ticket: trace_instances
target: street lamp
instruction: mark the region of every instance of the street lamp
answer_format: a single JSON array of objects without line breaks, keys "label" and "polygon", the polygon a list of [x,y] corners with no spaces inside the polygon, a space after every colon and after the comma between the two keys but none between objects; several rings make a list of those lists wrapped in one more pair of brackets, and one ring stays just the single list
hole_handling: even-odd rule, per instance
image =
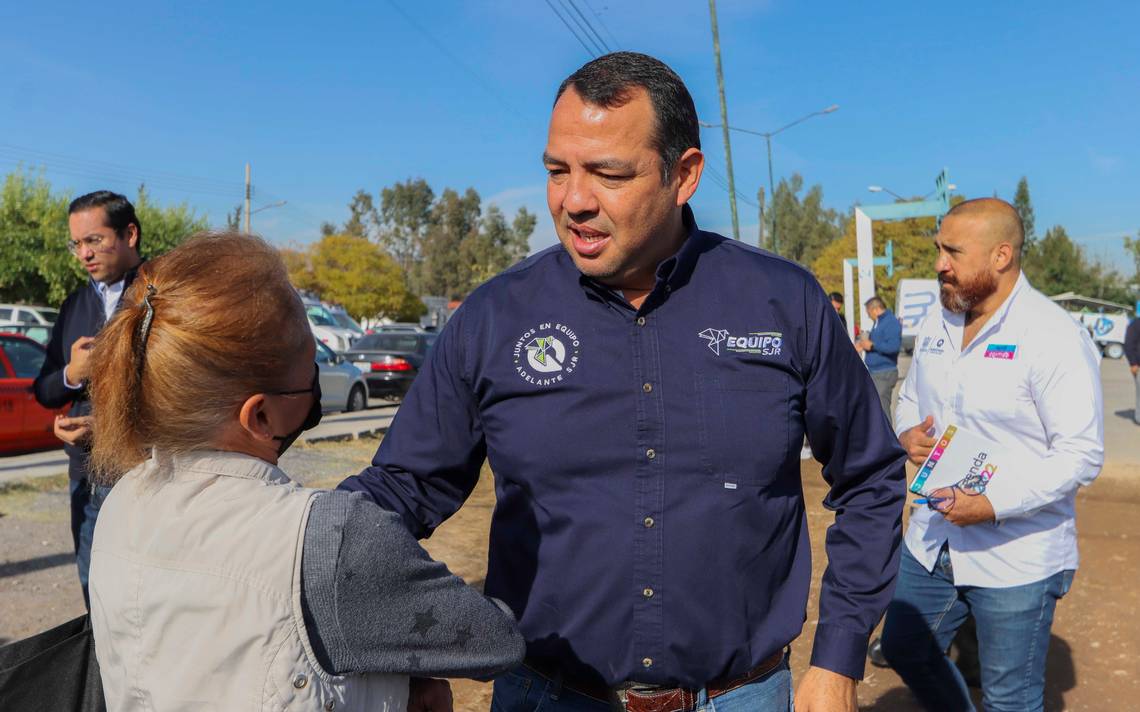
[{"label": "street lamp", "polygon": [[[760,136],[764,138],[766,142],[769,179],[769,192],[774,203],[775,198],[772,161],[771,138],[776,135],[815,116],[833,113],[840,108],[838,104],[833,104],[825,108],[805,115],[773,131],[765,132],[729,126],[729,130]],[[772,251],[778,255],[778,246],[776,224],[776,215],[773,211],[772,218],[773,225],[772,232]],[[699,122],[701,126],[708,128],[722,127],[722,124],[711,124],[704,122]]]}]

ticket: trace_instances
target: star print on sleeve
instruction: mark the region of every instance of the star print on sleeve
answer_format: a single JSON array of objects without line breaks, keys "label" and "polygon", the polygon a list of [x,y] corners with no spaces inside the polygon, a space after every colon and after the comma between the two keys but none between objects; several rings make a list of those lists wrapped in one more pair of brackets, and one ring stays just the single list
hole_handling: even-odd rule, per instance
[{"label": "star print on sleeve", "polygon": [[440,622],[434,616],[434,606],[425,612],[415,613],[415,624],[410,632],[413,634],[418,633],[422,638],[426,638],[428,632]]}]

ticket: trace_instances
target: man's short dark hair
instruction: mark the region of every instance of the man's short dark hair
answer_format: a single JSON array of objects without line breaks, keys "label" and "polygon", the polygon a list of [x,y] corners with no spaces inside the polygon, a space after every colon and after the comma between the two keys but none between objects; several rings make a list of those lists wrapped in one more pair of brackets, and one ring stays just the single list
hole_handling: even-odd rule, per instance
[{"label": "man's short dark hair", "polygon": [[878,296],[876,295],[869,298],[865,303],[865,307],[869,310],[872,306],[886,310],[886,306],[885,302]]},{"label": "man's short dark hair", "polygon": [[143,233],[142,227],[136,215],[135,209],[131,202],[123,195],[105,190],[100,190],[83,195],[73,200],[69,206],[69,215],[95,208],[103,208],[106,216],[106,223],[115,233],[120,238],[125,238],[127,227],[132,224],[136,225],[137,234],[136,251],[140,251]]},{"label": "man's short dark hair", "polygon": [[838,292],[834,291],[829,293],[829,297],[832,302],[842,303],[845,301],[843,295]]},{"label": "man's short dark hair", "polygon": [[616,109],[631,100],[631,91],[640,88],[647,91],[655,115],[654,143],[662,163],[662,183],[667,182],[680,157],[690,148],[701,148],[697,114],[692,97],[680,77],[663,62],[647,55],[633,52],[615,52],[595,59],[584,65],[562,82],[556,96],[555,103],[570,86],[586,104]]}]

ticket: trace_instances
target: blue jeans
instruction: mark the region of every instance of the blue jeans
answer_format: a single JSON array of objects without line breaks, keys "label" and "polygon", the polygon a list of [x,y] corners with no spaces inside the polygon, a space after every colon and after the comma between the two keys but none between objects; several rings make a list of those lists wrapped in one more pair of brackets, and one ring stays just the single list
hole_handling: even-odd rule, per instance
[{"label": "blue jeans", "polygon": [[[571,690],[523,665],[495,679],[491,712],[610,712],[619,708]],[[695,710],[706,712],[792,712],[792,678],[787,654],[783,662],[772,671],[754,681],[712,699],[708,698],[707,690],[703,689],[698,693]]]},{"label": "blue jeans", "polygon": [[87,479],[69,481],[69,488],[71,519],[71,529],[76,555],[76,561],[85,604],[89,608],[88,580],[93,536],[97,517],[102,504],[112,487],[92,486]]},{"label": "blue jeans", "polygon": [[927,710],[958,712],[975,710],[961,674],[945,654],[956,632],[969,614],[976,619],[984,706],[987,712],[1035,712],[1043,709],[1046,657],[1056,602],[1069,591],[1075,571],[1063,571],[1035,583],[1005,588],[955,586],[948,547],[943,547],[933,572],[926,571],[904,545],[896,591],[887,611],[882,637],[882,653]]}]

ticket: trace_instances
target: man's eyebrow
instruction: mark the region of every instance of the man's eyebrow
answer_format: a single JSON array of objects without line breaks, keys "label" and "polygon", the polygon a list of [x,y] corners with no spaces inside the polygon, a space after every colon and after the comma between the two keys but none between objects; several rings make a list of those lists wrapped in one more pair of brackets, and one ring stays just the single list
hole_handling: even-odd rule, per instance
[{"label": "man's eyebrow", "polygon": [[616,171],[626,173],[633,172],[635,168],[634,164],[614,158],[605,158],[587,162],[583,164],[588,170],[594,171],[603,170]]},{"label": "man's eyebrow", "polygon": [[555,157],[544,151],[542,158],[543,164],[567,165],[565,161],[561,159]]}]

